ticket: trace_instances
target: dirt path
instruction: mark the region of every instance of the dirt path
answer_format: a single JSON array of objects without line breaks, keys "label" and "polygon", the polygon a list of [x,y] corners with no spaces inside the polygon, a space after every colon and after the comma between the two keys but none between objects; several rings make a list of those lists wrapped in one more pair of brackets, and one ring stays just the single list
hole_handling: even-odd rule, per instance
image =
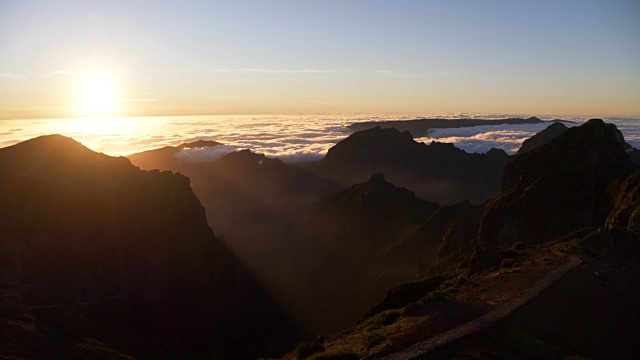
[{"label": "dirt path", "polygon": [[410,347],[383,358],[389,360],[404,360],[413,359],[423,355],[437,348],[448,344],[456,340],[490,326],[497,321],[508,315],[521,306],[528,302],[559,279],[566,273],[583,262],[578,256],[571,256],[566,264],[553,270],[546,275],[539,281],[531,287],[525,290],[513,299],[497,307],[490,312],[474,320],[425,341],[416,344]]}]

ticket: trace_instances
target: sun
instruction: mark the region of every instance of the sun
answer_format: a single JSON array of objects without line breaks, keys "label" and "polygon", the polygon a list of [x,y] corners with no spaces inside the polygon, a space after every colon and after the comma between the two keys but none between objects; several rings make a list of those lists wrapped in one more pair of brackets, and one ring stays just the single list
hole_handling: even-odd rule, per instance
[{"label": "sun", "polygon": [[117,115],[118,109],[118,102],[117,85],[114,76],[104,72],[99,71],[95,71],[90,73],[80,74],[76,80],[76,110],[79,115],[89,117],[104,117]]}]

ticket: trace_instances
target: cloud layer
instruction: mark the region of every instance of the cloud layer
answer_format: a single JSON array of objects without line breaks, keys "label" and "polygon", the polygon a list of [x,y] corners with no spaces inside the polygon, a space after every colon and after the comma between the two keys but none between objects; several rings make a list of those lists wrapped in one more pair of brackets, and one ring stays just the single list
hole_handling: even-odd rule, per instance
[{"label": "cloud layer", "polygon": [[[415,140],[427,143],[434,141],[453,143],[457,147],[469,152],[485,153],[492,148],[496,148],[501,149],[510,154],[517,152],[523,141],[541,131],[552,123],[548,123],[512,125],[508,124],[502,125],[492,125],[458,128],[434,129],[428,132],[427,136]],[[570,123],[566,122],[565,125],[569,127],[579,125],[579,123]]]},{"label": "cloud layer", "polygon": [[[325,115],[215,116],[140,117],[136,118],[98,119],[16,120],[0,120],[0,148],[41,135],[57,133],[75,138],[93,150],[117,156],[200,140],[213,140],[222,143],[222,147],[182,150],[178,155],[183,161],[198,161],[220,157],[229,152],[243,149],[247,149],[289,162],[320,160],[331,147],[351,133],[345,126],[355,122],[390,119],[414,119],[417,115],[377,114],[331,114]],[[427,143],[435,141],[452,143],[468,152],[485,152],[494,147],[513,153],[518,150],[522,142],[550,124],[538,124],[508,125],[489,125],[465,128],[433,129],[426,136],[415,140]],[[636,148],[640,148],[640,119],[626,119],[616,118],[604,120],[616,124],[630,144]],[[518,116],[499,114],[463,114],[434,115],[443,118],[501,118]],[[579,125],[585,119],[570,119],[577,122],[568,126]]]}]

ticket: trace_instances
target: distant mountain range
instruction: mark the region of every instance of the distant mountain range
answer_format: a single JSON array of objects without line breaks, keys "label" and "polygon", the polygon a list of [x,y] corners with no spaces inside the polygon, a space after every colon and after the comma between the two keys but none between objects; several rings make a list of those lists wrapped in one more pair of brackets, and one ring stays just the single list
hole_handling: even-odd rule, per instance
[{"label": "distant mountain range", "polygon": [[[531,117],[526,119],[520,118],[513,118],[492,120],[480,119],[430,119],[398,120],[394,120],[363,122],[355,123],[349,126],[350,130],[359,131],[369,129],[378,126],[382,128],[394,128],[402,132],[407,131],[414,137],[424,137],[430,129],[443,128],[457,128],[478,126],[487,125],[520,124],[531,124],[545,122],[537,117]],[[564,120],[550,120],[553,122],[571,122]]]}]

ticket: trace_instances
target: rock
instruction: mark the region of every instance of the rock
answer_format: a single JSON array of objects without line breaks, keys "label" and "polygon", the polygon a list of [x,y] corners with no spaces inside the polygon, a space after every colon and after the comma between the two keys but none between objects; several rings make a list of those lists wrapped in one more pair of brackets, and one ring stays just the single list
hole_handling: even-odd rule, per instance
[{"label": "rock", "polygon": [[525,140],[520,148],[517,152],[519,155],[524,153],[549,141],[559,136],[563,133],[568,129],[565,125],[559,122],[555,122],[550,125],[546,128],[530,138]]},{"label": "rock", "polygon": [[606,124],[601,120],[594,118],[581,126],[569,129],[556,138],[517,157],[506,166],[501,180],[502,192],[487,203],[482,221],[479,236],[480,243],[509,246],[515,242],[522,241],[528,244],[545,243],[582,227],[597,227],[603,225],[610,210],[611,196],[608,190],[611,183],[625,178],[638,167],[630,161],[614,125]]}]

